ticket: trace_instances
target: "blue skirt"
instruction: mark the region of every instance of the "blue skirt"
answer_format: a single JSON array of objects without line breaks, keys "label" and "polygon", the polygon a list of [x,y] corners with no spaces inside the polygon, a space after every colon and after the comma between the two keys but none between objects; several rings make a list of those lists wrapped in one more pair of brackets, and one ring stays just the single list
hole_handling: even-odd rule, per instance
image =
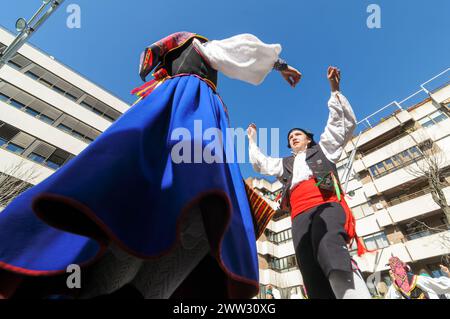
[{"label": "blue skirt", "polygon": [[[45,180],[17,197],[0,215],[0,272],[19,275],[25,278],[38,276],[48,278],[66,273],[66,267],[71,264],[89,266],[102,257],[108,244],[113,243],[134,256],[145,259],[156,258],[170,252],[179,240],[179,223],[192,206],[204,202],[215,203],[202,213],[212,255],[222,271],[223,280],[218,280],[217,284],[229,297],[250,298],[258,292],[258,266],[255,236],[251,214],[239,166],[235,157],[221,163],[194,163],[194,151],[200,144],[203,148],[212,142],[201,137],[207,129],[219,129],[223,134],[223,144],[227,143],[226,130],[228,126],[227,114],[219,97],[205,82],[195,76],[186,75],[168,79],[149,95],[126,112],[80,154]],[[174,163],[171,154],[172,148],[179,143],[178,137],[172,138],[172,131],[182,127],[184,150],[191,150],[192,162]]]}]

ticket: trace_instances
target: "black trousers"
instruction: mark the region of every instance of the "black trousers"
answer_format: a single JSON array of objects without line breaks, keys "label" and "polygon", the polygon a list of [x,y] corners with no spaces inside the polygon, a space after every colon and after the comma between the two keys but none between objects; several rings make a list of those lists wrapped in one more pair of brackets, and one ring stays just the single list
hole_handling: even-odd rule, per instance
[{"label": "black trousers", "polygon": [[331,271],[338,270],[352,272],[352,267],[351,258],[348,251],[347,244],[348,236],[344,227],[346,219],[345,211],[339,203],[326,203],[308,210],[296,216],[293,221],[292,228],[293,242],[297,260],[309,298],[320,299],[336,299],[328,279]]}]

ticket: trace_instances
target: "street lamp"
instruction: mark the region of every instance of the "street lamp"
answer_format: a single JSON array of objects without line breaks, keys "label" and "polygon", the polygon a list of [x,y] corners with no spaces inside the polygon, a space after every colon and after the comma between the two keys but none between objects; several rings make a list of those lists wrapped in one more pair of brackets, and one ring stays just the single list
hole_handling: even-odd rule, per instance
[{"label": "street lamp", "polygon": [[28,24],[24,18],[19,18],[16,22],[15,27],[17,32],[21,32],[28,28]]},{"label": "street lamp", "polygon": [[[27,40],[48,18],[65,0],[42,0],[41,6],[28,22],[24,18],[20,18],[16,21],[15,26],[16,29],[19,33],[9,46],[4,50],[3,54],[0,54],[0,69],[7,63]],[[46,12],[41,16],[41,13],[47,8],[48,8]],[[39,17],[38,21],[33,24],[34,20]]]}]

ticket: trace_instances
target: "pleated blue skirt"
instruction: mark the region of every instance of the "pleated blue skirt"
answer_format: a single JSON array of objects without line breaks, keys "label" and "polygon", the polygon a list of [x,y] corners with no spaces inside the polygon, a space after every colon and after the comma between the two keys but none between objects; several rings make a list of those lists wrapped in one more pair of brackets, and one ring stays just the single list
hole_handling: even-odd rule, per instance
[{"label": "pleated blue skirt", "polygon": [[[78,264],[82,267],[92,265],[102,257],[108,244],[113,243],[134,256],[145,259],[157,258],[171,251],[179,239],[179,224],[191,207],[205,201],[214,202],[213,209],[202,211],[212,255],[226,278],[224,287],[227,296],[245,298],[254,296],[258,290],[258,266],[255,237],[251,214],[240,170],[236,158],[228,158],[223,148],[220,155],[224,162],[206,163],[203,158],[199,161],[198,148],[204,149],[212,142],[202,137],[208,129],[223,132],[223,145],[227,144],[228,119],[221,99],[207,83],[195,76],[189,75],[168,79],[124,114],[82,152],[48,178],[17,197],[0,215],[0,270],[25,277],[64,275],[69,264]],[[172,157],[175,148],[184,160]]]}]

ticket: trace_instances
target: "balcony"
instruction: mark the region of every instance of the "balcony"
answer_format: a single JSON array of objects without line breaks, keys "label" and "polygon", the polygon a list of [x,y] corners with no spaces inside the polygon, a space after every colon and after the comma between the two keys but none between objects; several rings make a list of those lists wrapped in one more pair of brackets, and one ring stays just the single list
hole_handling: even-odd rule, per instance
[{"label": "balcony", "polygon": [[378,192],[378,191],[374,183],[372,182],[364,184],[363,183],[362,187],[367,197],[371,197],[375,196]]},{"label": "balcony", "polygon": [[286,217],[277,221],[272,220],[268,223],[267,228],[268,229],[273,232],[276,233],[278,233],[287,229],[291,228],[292,226],[291,218],[290,217]]},{"label": "balcony", "polygon": [[436,91],[431,94],[432,97],[436,102],[441,103],[446,100],[447,100],[450,95],[450,85],[447,85],[446,87],[440,90]]},{"label": "balcony", "polygon": [[407,241],[405,245],[414,261],[433,257],[448,254],[450,253],[450,231],[442,231],[444,232],[436,233],[431,235],[419,234],[412,234],[409,236],[416,235],[414,236],[422,235],[424,236],[413,240]]},{"label": "balcony", "polygon": [[[387,209],[392,218],[393,222],[397,223],[406,220],[413,218],[438,210],[439,206],[433,201],[431,193],[424,194],[423,190],[415,193],[404,196],[396,200],[398,204],[388,207]],[[448,201],[450,201],[450,187],[446,187],[448,188],[443,189],[445,195]]]},{"label": "balcony", "polygon": [[282,258],[295,254],[295,251],[292,242],[292,240],[289,240],[280,245],[276,245],[269,241],[257,241],[257,250],[258,254],[263,255],[269,255],[278,258]]},{"label": "balcony", "polygon": [[[12,171],[9,175],[19,179],[24,180],[29,183],[34,185],[42,181],[51,175],[54,171],[48,168],[41,165],[38,165],[31,161],[13,153],[9,151],[0,148],[0,172],[8,173],[8,171]],[[30,175],[30,174],[36,177],[33,179],[29,179],[25,177]],[[14,167],[16,169],[14,172]],[[22,168],[18,170],[17,168]]]},{"label": "balcony", "polygon": [[[400,186],[417,178],[416,176],[407,171],[408,167],[412,166],[413,160],[410,165],[400,168],[396,168],[390,171],[383,176],[374,180],[373,183],[380,194],[388,190],[393,189]],[[423,160],[419,160],[418,163],[419,165],[423,165]],[[369,196],[371,195],[366,194]]]},{"label": "balcony", "polygon": [[[399,127],[403,124],[413,119],[407,110],[402,110],[382,121],[382,122],[371,128],[370,128],[361,134],[358,146],[360,148],[366,144],[385,135],[389,132]],[[380,141],[381,144],[385,141]]]},{"label": "balcony", "polygon": [[355,256],[353,257],[362,271],[371,273],[383,271],[389,269],[388,262],[391,255],[397,256],[406,263],[412,262],[448,254],[450,253],[450,231],[444,231],[430,235],[426,235],[423,231],[422,235],[425,237],[421,237],[406,242],[397,244],[378,250],[373,253],[367,253],[361,257]]},{"label": "balcony", "polygon": [[274,284],[279,288],[286,288],[299,285],[303,285],[303,280],[300,272],[297,268],[288,272],[279,273],[271,269],[260,269],[259,271],[260,283],[264,285],[270,284]]},{"label": "balcony", "polygon": [[381,229],[378,224],[377,221],[377,216],[375,214],[361,218],[356,221],[356,231],[358,235],[360,237],[375,233],[380,231]]},{"label": "balcony", "polygon": [[405,136],[393,142],[391,141],[386,145],[366,155],[362,159],[363,162],[366,168],[376,164],[381,161],[389,158],[395,155],[416,145],[416,143],[411,136]]}]

